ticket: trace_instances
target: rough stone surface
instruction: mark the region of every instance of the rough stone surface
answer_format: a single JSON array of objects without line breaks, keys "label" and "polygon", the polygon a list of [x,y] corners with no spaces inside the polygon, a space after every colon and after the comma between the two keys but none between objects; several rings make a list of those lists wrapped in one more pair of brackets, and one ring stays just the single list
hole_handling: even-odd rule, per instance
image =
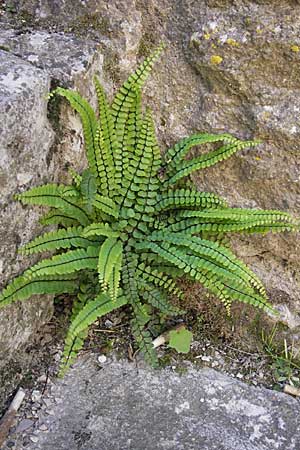
[{"label": "rough stone surface", "polygon": [[[82,94],[95,101],[91,81],[91,74],[98,71],[109,93],[159,41],[164,40],[168,47],[164,59],[159,63],[145,90],[146,101],[153,108],[160,141],[164,146],[173,144],[177,139],[196,131],[231,132],[241,137],[262,139],[265,143],[250,152],[246,150],[216,167],[195,175],[194,179],[200,189],[216,192],[226,197],[232,206],[279,208],[298,214],[300,209],[299,158],[299,65],[300,51],[299,28],[300,6],[297,0],[259,1],[238,1],[208,0],[204,1],[136,0],[88,0],[76,3],[72,0],[58,1],[12,0],[0,8],[3,25],[0,43],[4,59],[17,58],[13,73],[19,65],[24,65],[24,73],[32,73],[32,85],[18,86],[26,92],[34,91],[33,97],[21,102],[20,109],[28,107],[20,119],[17,111],[11,109],[11,117],[17,118],[11,130],[15,130],[20,120],[24,134],[12,140],[17,149],[25,149],[29,159],[14,156],[18,168],[8,165],[0,179],[7,199],[16,190],[51,179],[64,180],[67,173],[61,169],[68,163],[81,170],[85,165],[78,119],[65,105],[62,110],[62,126],[58,131],[56,142],[46,117],[46,101],[37,96],[41,92],[47,92],[51,81],[74,85]],[[239,255],[255,270],[265,283],[273,301],[282,312],[282,318],[289,326],[297,344],[300,339],[300,279],[299,240],[295,235],[283,234],[258,237],[233,238],[233,242]],[[16,244],[28,238],[31,224],[35,223],[35,213],[13,206],[9,201],[5,207],[3,226],[5,237],[3,268],[6,279],[20,270],[20,263],[14,264]],[[40,108],[44,131],[35,123],[30,101]],[[37,131],[29,153],[29,141],[31,129]],[[42,155],[40,160],[43,167],[38,167],[37,154]],[[42,147],[36,146],[43,132]]]},{"label": "rough stone surface", "polygon": [[51,390],[51,394],[58,403],[53,408],[53,414],[45,417],[43,422],[50,431],[46,434],[40,433],[38,441],[35,445],[31,444],[31,450],[73,450],[78,449],[99,450],[154,450],[158,449],[199,450],[297,450],[300,445],[299,401],[280,393],[258,388],[254,388],[210,369],[195,370],[191,369],[181,377],[170,370],[156,371],[136,367],[132,364],[108,361],[101,369],[94,359],[81,360],[63,381],[58,382]]},{"label": "rough stone surface", "polygon": [[[101,53],[95,54],[96,44],[57,34],[38,33],[18,36],[13,30],[3,28],[0,33],[0,45],[6,50],[0,50],[1,73],[0,78],[0,187],[1,218],[0,229],[0,282],[2,286],[11,278],[27,267],[30,261],[17,255],[17,248],[41,231],[38,218],[42,211],[38,208],[24,207],[13,201],[13,195],[32,186],[54,181],[65,181],[67,174],[67,166],[75,161],[84,166],[84,160],[78,119],[74,120],[74,115],[64,115],[64,121],[72,124],[72,129],[78,129],[76,138],[66,127],[69,138],[64,139],[61,146],[52,126],[57,117],[50,117],[47,108],[47,95],[53,83],[67,83],[84,91],[87,97],[91,99],[89,78],[101,68]],[[11,362],[14,359],[19,370],[30,361],[29,355],[23,353],[25,345],[29,343],[37,330],[52,316],[52,300],[48,299],[36,299],[22,303],[17,303],[0,312],[0,404],[4,395],[13,388],[16,369],[12,369]],[[76,148],[74,138],[79,144]]]}]

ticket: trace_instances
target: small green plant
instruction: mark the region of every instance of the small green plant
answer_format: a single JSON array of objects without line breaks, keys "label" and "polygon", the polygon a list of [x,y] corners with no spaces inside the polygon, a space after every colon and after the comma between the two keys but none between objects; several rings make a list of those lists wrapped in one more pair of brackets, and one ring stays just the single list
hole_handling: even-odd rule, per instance
[{"label": "small green plant", "polygon": [[[89,327],[97,318],[125,305],[130,308],[132,316],[131,328],[137,344],[148,362],[157,367],[158,361],[148,326],[156,312],[171,316],[180,314],[180,310],[169,301],[169,295],[181,298],[182,294],[176,284],[176,278],[183,275],[200,283],[223,302],[228,311],[233,300],[241,301],[269,311],[274,311],[267,300],[265,289],[256,275],[230,251],[226,235],[232,232],[259,233],[297,229],[297,222],[287,213],[274,210],[256,210],[231,208],[217,195],[186,186],[184,179],[196,170],[205,169],[231,156],[239,150],[256,145],[257,141],[242,141],[228,134],[199,133],[181,140],[162,155],[157,143],[150,110],[141,111],[141,89],[154,63],[160,54],[163,47],[159,47],[128,79],[121,87],[110,105],[97,78],[95,82],[99,110],[97,115],[88,102],[76,92],[59,87],[51,94],[65,97],[81,118],[88,164],[88,168],[81,175],[72,171],[73,181],[71,185],[48,184],[33,188],[15,197],[23,203],[46,206],[51,209],[41,220],[44,225],[57,224],[59,229],[43,234],[20,249],[23,254],[52,251],[56,254],[35,264],[10,283],[0,296],[1,307],[37,294],[75,294],[75,299],[61,365],[61,375],[70,366],[83,343]],[[185,157],[192,147],[207,144],[215,148],[187,161]]]},{"label": "small green plant", "polygon": [[268,334],[263,329],[261,332],[261,338],[264,350],[268,356],[272,359],[272,366],[274,377],[277,383],[287,383],[296,387],[300,387],[300,367],[299,352],[297,353],[294,347],[294,343],[288,346],[287,340],[283,338],[283,345],[279,346],[275,341],[276,336],[278,329],[276,323]]}]

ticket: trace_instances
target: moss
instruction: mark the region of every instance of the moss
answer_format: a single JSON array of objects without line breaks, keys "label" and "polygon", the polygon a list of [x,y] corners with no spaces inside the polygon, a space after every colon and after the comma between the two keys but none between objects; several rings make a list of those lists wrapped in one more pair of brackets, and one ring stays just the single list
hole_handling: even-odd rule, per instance
[{"label": "moss", "polygon": [[158,41],[152,33],[145,32],[147,33],[144,33],[140,41],[138,51],[138,56],[142,58],[143,57],[144,58],[148,56],[157,45]]},{"label": "moss", "polygon": [[107,49],[104,61],[103,68],[104,72],[106,72],[113,81],[114,83],[118,83],[120,82],[120,78],[119,61],[117,54],[111,50]]},{"label": "moss", "polygon": [[92,30],[99,32],[103,35],[108,35],[110,31],[110,23],[107,17],[102,16],[98,13],[90,14],[85,14],[76,18],[77,19],[72,21],[68,26],[68,30],[66,31],[71,31],[80,36],[87,33]]}]

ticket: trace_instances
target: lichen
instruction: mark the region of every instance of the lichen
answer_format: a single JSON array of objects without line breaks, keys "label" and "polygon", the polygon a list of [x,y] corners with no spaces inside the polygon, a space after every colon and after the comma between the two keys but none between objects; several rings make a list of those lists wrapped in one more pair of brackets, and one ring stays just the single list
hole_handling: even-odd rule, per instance
[{"label": "lichen", "polygon": [[223,58],[219,55],[212,55],[210,59],[211,64],[215,65],[219,65],[221,62],[222,64]]}]

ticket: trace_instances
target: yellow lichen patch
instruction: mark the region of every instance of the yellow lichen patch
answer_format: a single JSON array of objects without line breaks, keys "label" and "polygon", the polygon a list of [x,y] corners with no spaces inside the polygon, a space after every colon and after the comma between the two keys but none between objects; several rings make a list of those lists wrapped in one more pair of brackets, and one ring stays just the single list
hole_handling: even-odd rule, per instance
[{"label": "yellow lichen patch", "polygon": [[292,45],[290,48],[291,51],[297,53],[300,51],[300,47],[297,45]]},{"label": "yellow lichen patch", "polygon": [[212,55],[210,59],[211,64],[217,65],[221,63],[223,60],[223,58],[221,56],[217,55]]},{"label": "yellow lichen patch", "polygon": [[239,47],[240,44],[238,44],[240,43],[231,38],[229,38],[226,40],[226,44],[227,44],[234,47]]},{"label": "yellow lichen patch", "polygon": [[206,33],[203,35],[204,39],[209,40],[211,36],[209,33]]},{"label": "yellow lichen patch", "polygon": [[261,159],[261,157],[257,156],[256,155],[254,159],[258,161],[262,160]]},{"label": "yellow lichen patch", "polygon": [[211,48],[216,48],[216,44],[212,43],[211,46]]}]

